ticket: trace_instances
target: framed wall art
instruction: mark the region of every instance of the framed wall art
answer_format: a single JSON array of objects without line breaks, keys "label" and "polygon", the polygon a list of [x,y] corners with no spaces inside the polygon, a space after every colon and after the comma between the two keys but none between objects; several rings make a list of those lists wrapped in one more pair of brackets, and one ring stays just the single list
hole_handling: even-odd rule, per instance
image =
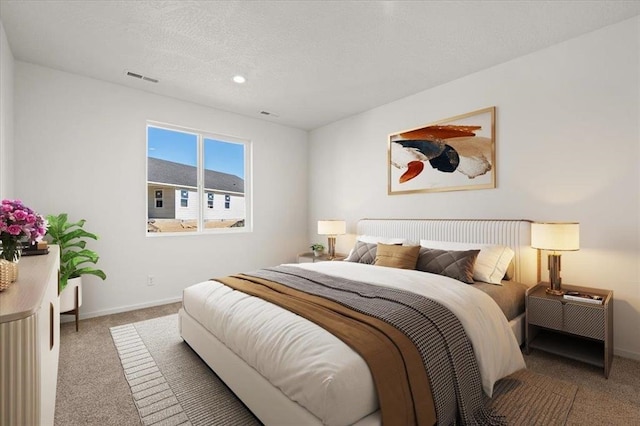
[{"label": "framed wall art", "polygon": [[495,106],[441,120],[419,128],[410,129],[389,135],[388,150],[388,195],[418,192],[433,192],[495,188]]}]

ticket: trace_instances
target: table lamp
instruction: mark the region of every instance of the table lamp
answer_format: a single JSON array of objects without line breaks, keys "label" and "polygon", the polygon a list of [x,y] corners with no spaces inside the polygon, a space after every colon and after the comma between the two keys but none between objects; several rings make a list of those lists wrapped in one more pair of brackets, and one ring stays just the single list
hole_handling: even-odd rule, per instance
[{"label": "table lamp", "polygon": [[548,261],[549,279],[550,287],[546,289],[547,294],[562,295],[560,271],[561,271],[561,254],[557,251],[574,251],[579,250],[579,223],[561,223],[532,223],[531,232],[531,246],[537,249],[551,251],[548,257]]},{"label": "table lamp", "polygon": [[329,259],[335,259],[335,244],[337,235],[341,235],[346,233],[346,222],[341,220],[318,220],[318,235],[328,235],[328,251]]}]

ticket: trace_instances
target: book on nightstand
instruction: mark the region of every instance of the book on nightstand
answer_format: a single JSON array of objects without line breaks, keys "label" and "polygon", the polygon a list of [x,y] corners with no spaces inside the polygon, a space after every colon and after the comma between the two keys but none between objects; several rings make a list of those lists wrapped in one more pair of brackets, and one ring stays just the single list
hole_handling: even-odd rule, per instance
[{"label": "book on nightstand", "polygon": [[582,293],[574,291],[567,291],[563,296],[564,299],[584,302],[596,304],[603,304],[603,297],[596,295],[591,295],[586,293]]}]

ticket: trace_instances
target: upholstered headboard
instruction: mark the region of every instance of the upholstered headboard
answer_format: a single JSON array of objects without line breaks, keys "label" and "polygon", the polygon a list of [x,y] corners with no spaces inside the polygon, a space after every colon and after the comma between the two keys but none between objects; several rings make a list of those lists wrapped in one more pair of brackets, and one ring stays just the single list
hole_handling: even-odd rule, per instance
[{"label": "upholstered headboard", "polygon": [[442,241],[494,244],[506,245],[515,251],[514,262],[514,280],[530,285],[539,282],[540,266],[538,251],[530,247],[531,233],[531,221],[527,220],[441,219],[361,219],[357,225],[357,234],[362,235],[370,235],[384,237],[396,237],[405,238],[417,244],[422,239]]}]

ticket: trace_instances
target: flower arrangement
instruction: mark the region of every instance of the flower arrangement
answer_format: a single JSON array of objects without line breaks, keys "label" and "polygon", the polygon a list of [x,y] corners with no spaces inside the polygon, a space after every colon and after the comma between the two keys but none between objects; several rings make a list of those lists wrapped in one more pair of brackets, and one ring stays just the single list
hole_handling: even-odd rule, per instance
[{"label": "flower arrangement", "polygon": [[25,241],[30,243],[41,240],[45,234],[47,225],[45,219],[30,208],[25,206],[20,200],[13,200],[5,199],[1,201],[0,212],[0,240],[2,244],[2,250],[0,254],[0,258],[10,261],[15,261],[19,259],[22,242]]}]

